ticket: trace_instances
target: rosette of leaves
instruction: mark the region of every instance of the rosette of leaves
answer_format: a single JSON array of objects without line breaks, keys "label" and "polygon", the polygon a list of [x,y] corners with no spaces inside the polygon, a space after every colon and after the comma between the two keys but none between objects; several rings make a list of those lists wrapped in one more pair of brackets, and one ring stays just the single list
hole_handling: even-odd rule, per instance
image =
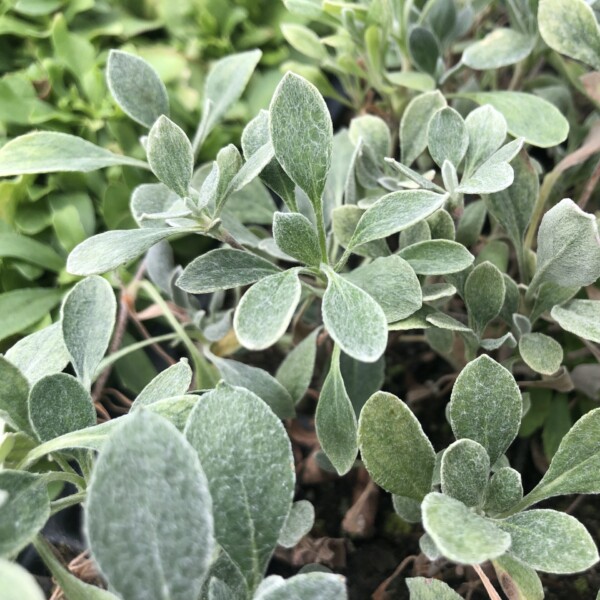
[{"label": "rosette of leaves", "polygon": [[[10,560],[32,542],[63,591],[72,598],[148,598],[167,593],[174,598],[268,598],[313,597],[327,600],[347,597],[342,577],[325,573],[306,573],[287,580],[277,577],[263,578],[276,544],[291,548],[311,529],[315,513],[308,501],[293,502],[295,476],[290,442],[281,422],[264,400],[247,389],[223,383],[203,394],[189,393],[193,372],[184,359],[161,373],[136,397],[127,416],[98,424],[89,388],[114,355],[103,358],[115,321],[116,304],[110,284],[95,275],[79,282],[64,301],[61,321],[23,339],[0,360],[3,384],[0,394],[0,413],[12,429],[0,443],[2,501],[0,506],[1,556]],[[94,559],[112,591],[108,592],[85,583],[68,572],[40,533],[50,515],[84,501],[86,535]],[[33,597],[35,586],[19,573],[17,590],[30,590],[26,597]],[[56,499],[65,482],[74,485],[76,492]],[[0,580],[4,586],[15,573],[2,566]],[[69,363],[75,376],[63,372]],[[116,515],[112,509],[116,502],[121,508]],[[127,544],[124,554],[115,550]],[[148,560],[154,575],[148,576]],[[81,475],[72,467],[77,462]]]},{"label": "rosette of leaves", "polygon": [[[526,598],[544,598],[542,585],[536,572],[571,573],[587,570],[599,560],[595,542],[581,523],[570,515],[554,510],[529,508],[542,500],[559,495],[600,492],[600,481],[597,474],[598,451],[594,433],[600,425],[600,410],[592,410],[581,418],[564,437],[544,477],[532,491],[524,496],[520,473],[512,468],[504,454],[516,437],[522,417],[523,400],[513,374],[485,354],[467,365],[456,380],[447,413],[451,428],[457,440],[444,450],[437,453],[408,406],[394,395],[380,392],[370,397],[360,415],[358,437],[362,460],[374,480],[393,495],[395,509],[402,518],[412,522],[422,522],[425,533],[420,542],[421,550],[432,560],[441,557],[462,564],[475,565],[491,561],[506,592]],[[409,580],[409,586],[416,599],[420,597]]]}]

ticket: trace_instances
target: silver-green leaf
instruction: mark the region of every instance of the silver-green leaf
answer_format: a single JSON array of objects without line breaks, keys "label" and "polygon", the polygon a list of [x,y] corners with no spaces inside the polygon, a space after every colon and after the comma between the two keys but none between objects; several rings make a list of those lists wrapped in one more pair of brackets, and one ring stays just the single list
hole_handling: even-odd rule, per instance
[{"label": "silver-green leaf", "polygon": [[562,306],[554,306],[551,311],[551,316],[563,329],[590,341],[600,343],[600,302],[593,300],[582,300],[576,299]]},{"label": "silver-green leaf", "polygon": [[472,440],[466,439],[461,439],[450,445],[444,452],[441,463],[441,488],[443,493],[460,501],[467,506],[471,507],[480,506],[483,502],[485,495],[487,481],[490,471],[490,460],[484,447]]},{"label": "silver-green leaf", "polygon": [[469,314],[469,324],[478,336],[482,335],[488,323],[500,314],[505,298],[505,281],[499,269],[491,263],[486,261],[476,266],[465,281],[464,298]]},{"label": "silver-green leaf", "polygon": [[317,232],[312,223],[303,215],[299,213],[287,213],[275,212],[273,219],[273,236],[277,245],[281,251],[290,256],[309,266],[314,266],[318,267],[322,259]]},{"label": "silver-green leaf", "polygon": [[399,252],[399,256],[406,260],[418,275],[441,275],[459,272],[469,267],[474,262],[474,257],[462,244],[449,240],[436,239],[423,241],[406,247]]},{"label": "silver-green leaf", "polygon": [[556,372],[560,368],[563,358],[563,350],[561,345],[556,340],[544,334],[535,332],[522,335],[519,341],[519,352],[524,362],[533,370],[538,373],[545,375],[551,375]]}]

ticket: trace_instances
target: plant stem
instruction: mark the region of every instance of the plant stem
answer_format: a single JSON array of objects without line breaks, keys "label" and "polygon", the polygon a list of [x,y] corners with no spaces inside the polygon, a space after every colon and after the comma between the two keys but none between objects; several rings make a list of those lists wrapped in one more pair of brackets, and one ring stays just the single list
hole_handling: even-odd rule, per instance
[{"label": "plant stem", "polygon": [[214,383],[214,378],[211,372],[210,366],[201,352],[188,335],[184,328],[171,311],[167,303],[153,285],[146,281],[143,281],[141,286],[155,303],[161,308],[165,317],[173,329],[186,347],[194,364],[196,380],[196,385],[199,389],[210,388]]},{"label": "plant stem", "polygon": [[321,253],[321,259],[324,264],[329,264],[327,249],[326,236],[323,213],[322,202],[319,198],[319,200],[313,202],[317,224],[318,233],[319,237],[319,242]]},{"label": "plant stem", "polygon": [[82,491],[75,494],[69,496],[65,498],[62,498],[51,503],[51,510],[50,514],[53,515],[65,509],[70,507],[81,503],[85,500],[86,496],[86,491]]},{"label": "plant stem", "polygon": [[75,485],[80,492],[86,489],[86,483],[83,477],[75,474],[57,471],[45,474],[44,478],[47,483],[50,483],[58,481],[66,482]]},{"label": "plant stem", "polygon": [[479,565],[471,565],[481,580],[491,600],[502,600],[502,599],[492,584]]}]

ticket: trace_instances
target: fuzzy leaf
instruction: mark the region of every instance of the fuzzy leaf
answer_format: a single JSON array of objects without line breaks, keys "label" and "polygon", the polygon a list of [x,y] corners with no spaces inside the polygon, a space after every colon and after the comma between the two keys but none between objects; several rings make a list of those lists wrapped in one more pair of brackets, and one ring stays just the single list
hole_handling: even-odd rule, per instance
[{"label": "fuzzy leaf", "polygon": [[399,232],[426,218],[442,207],[448,196],[425,190],[403,190],[390,193],[382,197],[365,212],[358,223],[355,231],[348,245],[350,249],[365,243],[383,238]]},{"label": "fuzzy leaf", "polygon": [[29,421],[27,400],[29,392],[29,386],[27,381],[19,369],[8,361],[4,357],[0,356],[0,418],[4,420],[17,431],[29,432],[31,429]]},{"label": "fuzzy leaf", "polygon": [[503,305],[505,296],[505,283],[501,272],[492,264],[486,261],[476,266],[466,280],[464,294],[465,301],[469,314],[469,321],[472,329],[481,337],[488,323],[499,315]]},{"label": "fuzzy leaf", "polygon": [[[101,452],[92,475],[86,503],[86,529],[93,557],[115,591],[130,600],[166,597],[175,600],[199,596],[203,579],[208,569],[214,545],[212,503],[207,481],[195,452],[173,425],[149,411],[138,411],[115,430]],[[115,553],[115,547],[126,547],[127,552]]]},{"label": "fuzzy leaf", "polygon": [[319,266],[321,259],[321,253],[316,229],[306,217],[299,213],[287,213],[275,212],[273,220],[273,236],[280,250],[292,257],[309,266]]},{"label": "fuzzy leaf", "polygon": [[261,279],[279,272],[278,268],[272,263],[249,252],[227,248],[221,248],[203,254],[189,263],[177,281],[177,286],[190,293],[208,293],[223,289],[227,289],[251,284]]},{"label": "fuzzy leaf", "polygon": [[[365,211],[354,205],[350,205],[346,204],[335,208],[332,214],[333,230],[335,237],[342,247],[348,248],[357,225]],[[354,253],[360,256],[364,256],[373,258],[391,255],[385,239],[378,239],[353,249]]]},{"label": "fuzzy leaf", "polygon": [[35,324],[46,316],[60,301],[63,295],[62,290],[50,288],[36,287],[38,288],[24,288],[11,290],[0,294],[0,341],[22,331]]},{"label": "fuzzy leaf", "polygon": [[387,343],[387,323],[385,315],[382,309],[369,294],[342,277],[330,268],[322,266],[328,279],[328,285],[323,298],[322,311],[324,324],[332,338],[338,343],[344,352],[356,359],[365,362],[374,362],[384,353]]},{"label": "fuzzy leaf", "polygon": [[600,409],[596,409],[587,413],[579,420],[575,424],[563,438],[553,458],[549,468],[540,482],[524,499],[523,504],[527,506],[557,495],[580,494],[588,493],[595,494],[600,493],[600,426]]},{"label": "fuzzy leaf", "polygon": [[297,545],[297,544],[303,536],[310,532],[314,524],[315,514],[314,506],[308,500],[302,500],[294,502],[289,513],[279,537],[278,544],[286,548],[291,548]]},{"label": "fuzzy leaf", "polygon": [[393,394],[379,392],[370,397],[362,411],[359,419],[358,442],[364,464],[374,481],[389,492],[419,501],[431,490],[433,472],[435,461],[435,452],[430,442],[424,433],[419,422],[407,406]]},{"label": "fuzzy leaf", "polygon": [[324,99],[313,85],[298,75],[288,72],[277,87],[270,105],[270,133],[276,157],[286,173],[299,187],[305,191],[314,206],[320,205],[331,161],[333,134],[332,122]]},{"label": "fuzzy leaf", "polygon": [[346,275],[346,279],[353,283],[368,293],[379,305],[383,309],[388,323],[402,320],[417,311],[422,305],[422,294],[418,278],[408,262],[399,256],[394,255],[387,257],[377,258],[372,262],[357,268]]},{"label": "fuzzy leaf", "polygon": [[138,410],[141,406],[146,406],[167,398],[185,395],[191,384],[193,374],[187,360],[182,358],[179,362],[171,366],[157,375],[138,395],[131,407],[131,412]]},{"label": "fuzzy leaf", "polygon": [[323,384],[318,403],[315,416],[315,427],[320,444],[327,457],[340,475],[346,474],[353,466],[358,451],[357,442],[357,422],[355,412],[345,388],[340,369],[340,351],[338,345],[334,349],[328,374]]},{"label": "fuzzy leaf", "polygon": [[519,351],[524,362],[534,371],[545,375],[551,375],[556,372],[560,368],[563,358],[563,350],[561,345],[554,339],[542,333],[529,333],[521,336],[519,342]]},{"label": "fuzzy leaf", "polygon": [[530,54],[535,44],[535,37],[509,28],[499,28],[494,30],[482,39],[469,46],[463,53],[462,62],[471,68],[478,70],[496,69],[520,62]]},{"label": "fuzzy leaf", "polygon": [[8,493],[8,499],[0,508],[0,557],[7,557],[14,556],[27,545],[44,526],[50,515],[50,503],[47,490],[47,486],[42,476],[22,471],[5,469],[0,471],[0,488]]},{"label": "fuzzy leaf", "polygon": [[418,275],[441,275],[459,272],[469,267],[474,262],[474,257],[463,245],[453,241],[437,239],[439,240],[428,240],[413,244],[401,250],[398,255],[406,260]]},{"label": "fuzzy leaf", "polygon": [[468,507],[474,507],[483,504],[490,467],[490,460],[484,447],[470,439],[462,439],[451,444],[444,452],[441,463],[441,489],[444,494],[460,501]]},{"label": "fuzzy leaf", "polygon": [[193,171],[193,153],[191,144],[184,131],[167,117],[162,114],[156,121],[149,132],[146,149],[149,163],[154,173],[162,183],[181,197],[187,197]]},{"label": "fuzzy leaf", "polygon": [[287,330],[301,296],[301,287],[297,269],[291,269],[262,279],[248,290],[239,303],[234,314],[233,325],[237,338],[244,347],[254,350],[261,350],[273,345]]},{"label": "fuzzy leaf", "polygon": [[188,440],[197,452],[207,477],[214,504],[220,508],[214,514],[216,539],[242,571],[250,590],[257,589],[291,508],[294,489],[294,464],[290,442],[281,422],[262,400],[244,388],[235,388],[225,384],[207,393],[192,411],[185,432]]},{"label": "fuzzy leaf", "polygon": [[38,585],[33,575],[20,565],[0,558],[0,589],[2,590],[3,600],[45,600],[46,596]]},{"label": "fuzzy leaf", "polygon": [[544,41],[553,49],[563,54],[592,66],[596,69],[600,69],[600,30],[592,7],[583,0],[541,0],[539,4],[538,19],[539,31]]},{"label": "fuzzy leaf", "polygon": [[504,116],[490,105],[484,105],[470,112],[465,121],[469,142],[465,162],[464,171],[466,176],[471,174],[497,151],[504,143],[507,133],[507,125]]},{"label": "fuzzy leaf", "polygon": [[348,600],[344,578],[339,575],[327,573],[303,573],[285,580],[277,576],[271,576],[264,581],[267,585],[258,590],[254,600],[305,600],[309,598],[313,600]]},{"label": "fuzzy leaf", "polygon": [[569,130],[569,122],[554,105],[540,97],[527,93],[511,91],[493,91],[487,92],[459,93],[461,97],[468,98],[481,105],[489,104],[504,115],[510,133],[516,137],[523,137],[527,143],[543,148],[550,147],[560,144],[567,138]]},{"label": "fuzzy leaf", "polygon": [[6,177],[27,174],[62,172],[87,172],[115,165],[126,165],[144,168],[149,168],[144,162],[111,152],[76,136],[57,132],[32,132],[13,139],[4,145],[0,150],[0,177]]},{"label": "fuzzy leaf", "polygon": [[83,386],[89,389],[93,376],[108,347],[116,317],[116,303],[111,285],[105,280],[95,275],[78,282],[65,299],[62,310],[62,327],[64,342],[70,354],[74,369]]},{"label": "fuzzy leaf", "polygon": [[469,141],[468,134],[463,120],[459,113],[450,107],[444,107],[434,114],[429,123],[428,132],[428,146],[431,156],[440,168],[447,159],[457,169],[466,153]]},{"label": "fuzzy leaf", "polygon": [[410,593],[410,600],[458,600],[462,598],[455,592],[444,582],[436,579],[430,579],[423,577],[414,577],[405,579]]},{"label": "fuzzy leaf", "polygon": [[230,107],[239,99],[247,85],[262,55],[261,50],[255,49],[250,51],[229,55],[215,62],[212,66],[205,81],[202,118],[198,130],[194,146],[199,148],[208,135],[225,114]]},{"label": "fuzzy leaf", "polygon": [[554,306],[551,311],[551,316],[563,329],[590,341],[600,343],[600,302],[592,300],[580,300],[576,299],[563,306]]},{"label": "fuzzy leaf", "polygon": [[543,600],[544,596],[544,591],[540,579],[535,570],[514,558],[509,553],[492,561],[498,579],[502,588],[510,600]]},{"label": "fuzzy leaf", "polygon": [[403,114],[400,126],[400,135],[402,163],[409,167],[416,159],[427,147],[427,134],[429,123],[434,114],[440,109],[446,106],[446,101],[443,95],[437,90],[425,93],[416,96],[408,105]]},{"label": "fuzzy leaf", "polygon": [[540,285],[538,289],[533,308],[529,317],[532,323],[539,319],[545,312],[552,309],[553,307],[561,305],[573,298],[580,288],[580,286],[567,287],[563,287],[551,282],[545,282]]},{"label": "fuzzy leaf", "polygon": [[511,544],[511,536],[503,531],[493,522],[473,512],[461,502],[443,494],[432,492],[425,497],[422,506],[424,529],[431,537],[436,545],[445,557],[452,561],[464,564],[479,564],[504,554]]},{"label": "fuzzy leaf", "polygon": [[157,243],[182,231],[170,228],[155,228],[132,230],[118,230],[101,233],[87,239],[78,245],[70,254],[67,261],[67,271],[72,274],[84,276],[105,273],[127,263],[140,256]]},{"label": "fuzzy leaf", "polygon": [[561,574],[568,574],[587,570],[599,560],[597,548],[590,534],[578,520],[568,514],[546,509],[535,509],[517,514],[497,522],[498,526],[511,535],[512,541],[510,548],[510,554],[534,569],[540,571]]},{"label": "fuzzy leaf", "polygon": [[292,350],[288,353],[276,372],[276,378],[289,393],[295,404],[301,400],[308,389],[313,376],[317,349],[316,344],[317,337],[322,329],[317,328],[307,336]]},{"label": "fuzzy leaf", "polygon": [[539,192],[539,184],[538,177],[529,158],[526,153],[522,152],[510,163],[514,173],[514,180],[512,185],[506,189],[484,197],[487,208],[507,232],[516,248],[520,250],[525,233],[530,222],[535,202]]},{"label": "fuzzy leaf", "polygon": [[107,82],[110,92],[117,103],[127,115],[137,122],[149,128],[160,116],[169,114],[169,102],[166,88],[154,68],[141,58],[128,53],[116,50],[111,50],[108,57],[106,74]]},{"label": "fuzzy leaf", "polygon": [[594,215],[583,212],[571,199],[564,199],[544,214],[538,233],[537,267],[531,286],[536,288],[540,283],[549,281],[564,287],[578,287],[590,285],[600,276],[600,237],[596,220]]},{"label": "fuzzy leaf", "polygon": [[467,438],[476,441],[487,450],[491,464],[495,463],[515,439],[521,421],[522,401],[519,389],[511,373],[486,355],[482,355],[464,368],[456,380],[452,393],[449,408],[449,418],[452,429],[457,439]]},{"label": "fuzzy leaf", "polygon": [[60,372],[64,369],[70,360],[69,354],[63,339],[61,324],[57,322],[31,334],[21,339],[8,350],[5,355],[7,360],[18,368],[28,381],[31,386],[44,376]]},{"label": "fuzzy leaf", "polygon": [[65,434],[92,426],[96,424],[96,413],[91,396],[78,380],[70,375],[62,373],[58,373],[41,378],[33,387],[30,392],[28,402],[30,422],[39,440],[43,442],[50,440]]},{"label": "fuzzy leaf", "polygon": [[499,514],[509,510],[515,505],[523,499],[523,488],[521,478],[519,472],[509,467],[502,467],[495,472],[489,481],[486,492],[486,501],[484,509],[489,514]]}]

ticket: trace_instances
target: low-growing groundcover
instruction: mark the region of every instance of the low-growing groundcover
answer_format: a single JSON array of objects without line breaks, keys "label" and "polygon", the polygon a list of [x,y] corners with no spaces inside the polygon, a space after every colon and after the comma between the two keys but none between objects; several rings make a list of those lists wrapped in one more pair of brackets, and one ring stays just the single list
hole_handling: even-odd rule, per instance
[{"label": "low-growing groundcover", "polygon": [[[597,596],[600,520],[592,495],[600,493],[599,322],[600,233],[593,209],[598,169],[597,113],[600,36],[593,6],[583,0],[453,1],[348,3],[287,0],[286,5],[314,25],[314,30],[290,24],[283,30],[291,45],[317,63],[286,72],[266,109],[247,122],[239,147],[226,144],[211,163],[197,164],[203,144],[241,94],[262,53],[252,49],[223,59],[204,83],[202,118],[191,140],[173,119],[163,83],[149,63],[124,51],[110,52],[106,72],[108,89],[124,113],[147,130],[134,159],[65,133],[34,130],[0,147],[0,174],[5,177],[91,171],[125,164],[157,178],[134,189],[129,208],[139,228],[107,231],[80,242],[69,255],[65,269],[73,280],[52,323],[24,336],[0,357],[0,410],[7,428],[0,444],[0,590],[11,598],[44,598],[36,580],[18,562],[20,552],[32,544],[67,599],[316,599],[409,597],[415,600],[486,597],[530,600]],[[167,366],[130,401],[131,390],[111,388],[111,366],[146,346]],[[88,554],[66,565],[73,549],[52,547],[43,528],[54,514],[81,504]],[[318,77],[319,69],[337,75],[349,110],[348,126],[335,129],[322,95],[300,72]],[[170,243],[194,236],[206,237],[210,249],[185,265],[176,264]],[[135,327],[142,339],[122,348],[128,325]],[[143,323],[157,319],[163,328],[154,335]],[[490,27],[499,13],[507,27]]]}]

